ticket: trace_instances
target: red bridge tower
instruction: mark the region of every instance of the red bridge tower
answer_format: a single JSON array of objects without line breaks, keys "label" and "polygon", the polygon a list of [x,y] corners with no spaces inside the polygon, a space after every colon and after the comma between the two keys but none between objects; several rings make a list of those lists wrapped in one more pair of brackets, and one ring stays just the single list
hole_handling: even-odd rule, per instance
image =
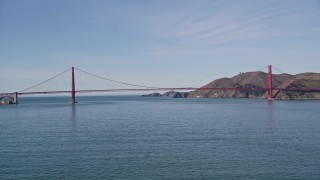
[{"label": "red bridge tower", "polygon": [[269,65],[268,68],[268,100],[272,100],[273,96],[273,92],[271,91],[273,91],[272,82],[272,65]]},{"label": "red bridge tower", "polygon": [[72,67],[72,89],[71,93],[72,97],[72,104],[75,104],[76,103],[75,98],[75,82],[74,71],[74,67]]}]

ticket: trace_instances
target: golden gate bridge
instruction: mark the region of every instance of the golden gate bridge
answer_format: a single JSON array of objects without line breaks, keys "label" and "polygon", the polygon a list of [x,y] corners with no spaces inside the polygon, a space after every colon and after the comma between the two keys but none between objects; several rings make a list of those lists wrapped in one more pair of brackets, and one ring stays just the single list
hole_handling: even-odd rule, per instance
[{"label": "golden gate bridge", "polygon": [[[284,91],[309,92],[320,92],[320,88],[274,88],[272,84],[272,64],[266,67],[259,70],[258,71],[268,68],[268,82],[267,87],[210,87],[212,88],[198,87],[153,87],[147,86],[128,83],[114,80],[99,76],[83,70],[73,67],[70,68],[42,82],[29,87],[19,91],[11,93],[0,93],[0,100],[4,98],[8,98],[12,100],[16,105],[18,102],[18,96],[44,94],[71,94],[72,105],[76,103],[76,94],[81,93],[109,92],[123,92],[146,91],[184,91],[188,90],[191,91],[195,90],[199,91],[204,90],[204,91],[211,90],[234,91],[263,91],[268,92],[268,100],[272,100],[274,98],[273,94],[273,90]],[[86,88],[89,86],[91,88]]]}]

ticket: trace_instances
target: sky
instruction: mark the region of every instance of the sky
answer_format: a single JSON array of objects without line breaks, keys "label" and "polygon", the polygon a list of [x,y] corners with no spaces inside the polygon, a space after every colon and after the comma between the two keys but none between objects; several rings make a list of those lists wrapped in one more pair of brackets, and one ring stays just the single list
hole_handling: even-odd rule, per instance
[{"label": "sky", "polygon": [[304,72],[320,72],[320,0],[241,0],[101,0],[30,0],[26,1],[12,0],[0,0],[0,61],[2,65],[0,73],[0,92],[12,92],[23,89],[53,76],[73,66],[101,76],[120,81],[135,84],[159,87],[184,87],[205,85],[215,79],[225,77],[231,77],[241,72],[254,71],[271,64],[286,73],[293,74]]}]

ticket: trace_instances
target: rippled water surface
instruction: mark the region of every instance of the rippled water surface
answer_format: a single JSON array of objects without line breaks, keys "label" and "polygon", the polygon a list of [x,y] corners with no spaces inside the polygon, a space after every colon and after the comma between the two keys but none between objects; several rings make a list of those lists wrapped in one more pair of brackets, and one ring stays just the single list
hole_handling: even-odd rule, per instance
[{"label": "rippled water surface", "polygon": [[271,103],[265,100],[239,99],[193,99],[149,98],[131,96],[93,97],[78,97],[78,103],[73,107],[69,102],[71,97],[62,97],[20,98],[20,105],[0,106],[0,179],[180,179],[320,179],[320,101],[275,101]]}]

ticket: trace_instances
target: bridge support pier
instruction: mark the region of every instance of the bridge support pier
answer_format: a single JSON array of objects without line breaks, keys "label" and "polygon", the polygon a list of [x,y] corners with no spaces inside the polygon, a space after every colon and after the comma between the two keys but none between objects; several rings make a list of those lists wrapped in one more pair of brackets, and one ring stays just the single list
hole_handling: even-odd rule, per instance
[{"label": "bridge support pier", "polygon": [[18,104],[18,92],[15,92],[14,95],[13,99],[14,97],[14,103],[17,104]]},{"label": "bridge support pier", "polygon": [[268,68],[268,100],[272,100],[273,96],[273,92],[272,81],[272,65],[269,65]]},{"label": "bridge support pier", "polygon": [[72,89],[71,93],[72,97],[72,104],[75,104],[76,103],[75,96],[75,82],[74,71],[74,67],[72,67]]}]

